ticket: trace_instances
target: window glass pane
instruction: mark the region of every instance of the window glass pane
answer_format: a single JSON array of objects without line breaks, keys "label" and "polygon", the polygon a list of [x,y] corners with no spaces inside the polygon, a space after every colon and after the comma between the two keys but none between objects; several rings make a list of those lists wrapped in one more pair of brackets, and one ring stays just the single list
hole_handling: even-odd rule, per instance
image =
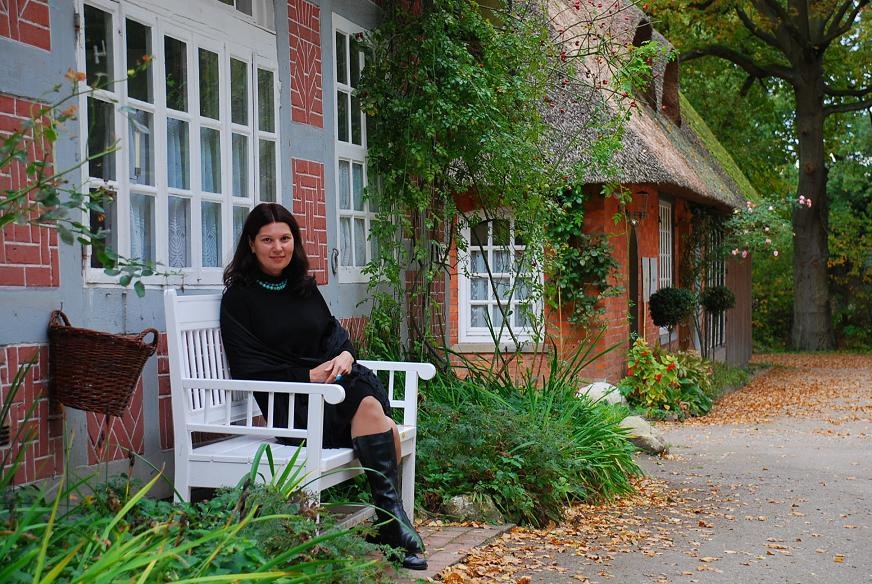
[{"label": "window glass pane", "polygon": [[[89,215],[91,230],[95,232],[103,232],[105,236],[103,240],[106,246],[117,251],[117,209],[115,201],[115,193],[102,189],[91,189],[91,202],[99,203],[103,211],[94,210],[90,210]],[[106,267],[98,259],[92,248],[90,266],[94,268],[101,268]]]},{"label": "window glass pane", "polygon": [[509,273],[511,270],[511,255],[509,251],[505,250],[494,250],[493,255],[493,260],[492,271],[495,273]]},{"label": "window glass pane", "polygon": [[347,39],[346,35],[338,31],[336,33],[336,78],[338,83],[346,84],[348,83],[347,62]]},{"label": "window glass pane", "polygon": [[470,292],[472,300],[487,300],[489,287],[487,278],[482,278],[472,278],[470,284]]},{"label": "window glass pane", "polygon": [[350,173],[350,163],[346,160],[339,160],[339,183],[338,187],[339,193],[340,209],[347,210],[351,210]]},{"label": "window glass pane", "polygon": [[506,301],[511,298],[511,285],[508,279],[500,279],[494,281],[494,287],[496,291],[496,297],[501,300]]},{"label": "window glass pane", "polygon": [[[151,38],[151,28],[129,19],[126,22],[127,66],[128,74],[143,64],[143,57],[152,55]],[[128,96],[142,101],[153,102],[152,89],[152,68],[149,66],[128,77]]]},{"label": "window glass pane", "polygon": [[340,238],[341,260],[341,265],[346,266],[353,266],[353,259],[351,227],[351,219],[347,217],[340,218]]},{"label": "window glass pane", "polygon": [[88,125],[88,157],[93,159],[89,161],[89,173],[91,177],[107,180],[112,180],[116,179],[115,166],[115,153],[111,152],[98,156],[114,146],[114,109],[113,104],[90,97],[87,101],[88,109],[87,119]]},{"label": "window glass pane", "polygon": [[362,116],[359,99],[356,95],[352,95],[351,100],[351,135],[352,143],[358,145],[362,145]]},{"label": "window glass pane", "polygon": [[492,318],[491,322],[496,332],[498,333],[500,332],[500,328],[503,324],[503,314],[499,306],[492,306],[491,314]]},{"label": "window glass pane", "polygon": [[167,170],[168,186],[172,188],[190,189],[189,146],[189,128],[187,122],[167,117]]},{"label": "window glass pane", "polygon": [[214,119],[219,119],[219,63],[218,54],[201,48],[198,50],[199,60],[199,79],[200,101],[200,115]]},{"label": "window glass pane", "polygon": [[218,267],[222,265],[220,256],[221,244],[221,204],[212,202],[203,202],[201,208],[202,236],[202,265],[205,267]]},{"label": "window glass pane", "polygon": [[218,0],[221,2],[225,4],[230,6],[234,6],[234,0]]},{"label": "window glass pane", "polygon": [[154,198],[147,195],[136,193],[130,193],[130,251],[131,257],[140,259],[147,262],[155,262],[155,249]]},{"label": "window glass pane", "polygon": [[273,72],[268,70],[258,69],[258,124],[259,130],[267,132],[275,132],[274,91]]},{"label": "window glass pane", "polygon": [[220,131],[210,128],[201,128],[201,164],[202,190],[209,192],[216,193],[220,192],[221,188],[221,167],[220,144]]},{"label": "window glass pane", "polygon": [[94,88],[107,88],[113,78],[113,52],[112,15],[91,6],[87,5],[84,8],[84,38],[86,62],[86,77],[88,85]]},{"label": "window glass pane", "polygon": [[349,95],[346,93],[341,91],[337,91],[337,136],[339,141],[349,142],[349,130],[348,126],[349,104]]},{"label": "window glass pane", "polygon": [[233,206],[233,227],[232,242],[238,242],[241,235],[244,223],[249,213],[249,208],[241,206]]},{"label": "window glass pane", "polygon": [[233,183],[232,192],[234,196],[249,198],[248,147],[248,137],[246,136],[234,133],[232,136],[232,175]]},{"label": "window glass pane", "polygon": [[471,321],[470,323],[472,327],[482,328],[487,326],[487,306],[471,306]]},{"label": "window glass pane", "polygon": [[259,195],[261,201],[272,202],[276,202],[276,165],[275,142],[267,140],[259,140]]},{"label": "window glass pane", "polygon": [[488,245],[488,230],[489,224],[486,222],[480,222],[471,229],[471,245],[476,246],[484,246]]},{"label": "window glass pane", "polygon": [[521,328],[528,328],[532,326],[532,324],[529,318],[529,313],[530,309],[528,305],[524,304],[520,304],[515,306],[513,315],[514,319],[514,326]]},{"label": "window glass pane", "polygon": [[481,274],[487,273],[487,268],[484,254],[479,251],[470,251],[471,259],[471,269],[472,273]]},{"label": "window glass pane", "polygon": [[352,177],[352,189],[354,209],[358,211],[363,211],[364,207],[363,186],[364,182],[363,177],[363,165],[359,163],[354,163],[352,167],[353,176]]},{"label": "window glass pane", "polygon": [[248,125],[248,97],[249,93],[248,84],[248,64],[242,61],[230,58],[231,84],[231,119],[233,123],[244,125]]},{"label": "window glass pane", "polygon": [[152,114],[138,110],[128,111],[129,140],[129,175],[130,181],[137,184],[154,185],[154,161],[153,150],[154,136],[152,120]]},{"label": "window glass pane", "polygon": [[350,86],[357,89],[360,80],[361,64],[363,53],[361,42],[357,40],[356,35],[353,35],[350,40]]},{"label": "window glass pane", "polygon": [[249,16],[252,16],[252,0],[236,0],[236,9],[241,12]]},{"label": "window glass pane", "polygon": [[361,267],[366,264],[366,237],[365,221],[362,219],[354,219],[354,241],[355,265]]},{"label": "window glass pane", "polygon": [[170,37],[165,37],[165,53],[166,85],[166,102],[168,107],[180,111],[188,111],[187,90],[187,55],[185,43]]},{"label": "window glass pane", "polygon": [[190,200],[186,198],[169,196],[168,201],[168,262],[170,267],[181,268],[191,266],[190,224]]},{"label": "window glass pane", "polygon": [[493,245],[498,246],[509,246],[509,221],[501,219],[497,219],[493,221]]}]

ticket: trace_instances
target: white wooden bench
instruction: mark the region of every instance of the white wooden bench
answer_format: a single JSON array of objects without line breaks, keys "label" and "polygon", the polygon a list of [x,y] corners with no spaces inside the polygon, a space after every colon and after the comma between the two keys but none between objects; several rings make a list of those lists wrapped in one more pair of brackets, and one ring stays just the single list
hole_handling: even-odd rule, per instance
[{"label": "white wooden bench", "polygon": [[[279,444],[275,437],[298,438],[305,442],[295,463],[305,475],[305,488],[317,502],[323,490],[347,480],[363,472],[351,448],[328,449],[321,447],[324,402],[334,404],[345,399],[343,387],[333,384],[231,380],[222,345],[219,322],[221,295],[179,295],[171,288],[164,293],[175,449],[175,485],[177,496],[188,500],[193,487],[234,487],[249,470],[262,443],[269,443],[278,475],[293,458],[299,447]],[[409,517],[413,518],[417,413],[418,379],[432,379],[436,372],[432,364],[360,360],[362,364],[377,372],[387,372],[387,388],[391,407],[402,412],[402,420],[398,423],[402,448],[400,475],[403,505]],[[270,405],[277,394],[305,394],[309,396],[307,429],[272,427],[273,407],[265,420],[254,398],[254,391],[267,393]],[[195,442],[194,433],[220,434],[225,438],[203,443]],[[260,461],[260,473],[268,480],[271,476],[266,457]],[[294,397],[289,397],[289,419],[293,425]]]}]

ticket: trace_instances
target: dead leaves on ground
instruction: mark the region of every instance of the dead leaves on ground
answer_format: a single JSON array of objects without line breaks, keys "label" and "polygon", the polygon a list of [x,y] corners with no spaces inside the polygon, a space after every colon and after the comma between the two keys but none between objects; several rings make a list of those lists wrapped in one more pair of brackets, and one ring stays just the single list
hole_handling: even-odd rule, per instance
[{"label": "dead leaves on ground", "polygon": [[[638,480],[634,494],[608,504],[598,505],[576,505],[569,508],[564,523],[541,529],[515,528],[492,543],[472,551],[465,561],[450,568],[439,576],[442,581],[455,584],[474,584],[490,582],[528,583],[530,573],[549,571],[566,575],[580,582],[606,582],[610,579],[609,566],[620,554],[639,553],[653,559],[665,550],[674,547],[673,531],[676,527],[710,534],[713,527],[711,519],[716,513],[713,506],[684,496],[683,492],[671,488],[661,479],[643,478]],[[705,557],[700,562],[711,562],[717,559]],[[572,573],[577,568],[585,572]]]},{"label": "dead leaves on ground", "polygon": [[853,421],[872,421],[872,355],[812,354],[772,354],[755,356],[754,362],[773,364],[772,368],[754,377],[745,387],[721,397],[708,416],[684,421],[686,425],[733,424],[762,424],[782,415],[803,418],[820,418],[837,425]]}]

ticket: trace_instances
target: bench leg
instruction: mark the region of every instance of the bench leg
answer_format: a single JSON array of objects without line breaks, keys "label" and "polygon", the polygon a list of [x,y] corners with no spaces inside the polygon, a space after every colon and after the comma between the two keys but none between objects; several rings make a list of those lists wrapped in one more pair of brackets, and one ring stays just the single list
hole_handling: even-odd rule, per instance
[{"label": "bench leg", "polygon": [[401,474],[402,504],[412,524],[414,524],[414,496],[415,474],[415,446],[414,443],[411,452],[401,460]]}]

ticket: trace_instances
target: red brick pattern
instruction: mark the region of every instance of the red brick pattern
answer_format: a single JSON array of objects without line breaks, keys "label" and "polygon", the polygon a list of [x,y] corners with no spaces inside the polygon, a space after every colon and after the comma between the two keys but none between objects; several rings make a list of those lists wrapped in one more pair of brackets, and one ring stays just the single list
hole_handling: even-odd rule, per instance
[{"label": "red brick pattern", "polygon": [[47,51],[51,50],[51,39],[49,5],[48,0],[0,0],[0,36],[9,38]]},{"label": "red brick pattern", "polygon": [[[58,287],[60,282],[57,232],[53,229],[45,226],[12,224],[0,230],[0,286],[35,287]],[[39,104],[10,95],[0,94],[0,140],[21,128],[21,123],[39,109]],[[25,164],[18,160],[0,169],[0,192],[16,191],[25,187],[29,183]],[[25,143],[29,159],[52,162],[50,146],[40,139],[34,141],[31,134]],[[46,172],[52,172],[50,166]]]},{"label": "red brick pattern", "polygon": [[172,449],[174,445],[173,420],[171,402],[171,392],[167,338],[166,333],[161,333],[158,342],[158,346],[156,354],[157,364],[158,399],[159,428],[161,449],[165,450]]},{"label": "red brick pattern", "polygon": [[293,121],[323,128],[323,97],[321,68],[322,64],[322,54],[320,40],[320,8],[304,0],[288,0],[290,62],[291,72],[291,101]]},{"label": "red brick pattern", "polygon": [[326,284],[328,279],[327,262],[327,229],[324,174],[324,165],[320,162],[292,159],[293,187],[293,212],[300,224],[304,245],[310,261],[310,271],[320,286]]},{"label": "red brick pattern", "polygon": [[127,458],[131,452],[139,454],[144,454],[143,389],[143,383],[141,378],[137,383],[128,406],[121,417],[110,416],[108,420],[108,431],[106,427],[107,421],[105,415],[91,412],[87,412],[88,451],[89,464],[93,465],[101,462],[117,460]]},{"label": "red brick pattern", "polygon": [[[11,406],[8,419],[0,420],[0,425],[9,426],[10,445],[0,446],[0,458],[8,456],[13,459],[21,453],[22,461],[15,475],[14,483],[23,484],[55,476],[62,472],[64,463],[63,434],[63,413],[60,405],[48,399],[48,345],[10,345],[0,348],[0,401],[6,401],[10,394],[12,383],[20,366],[37,357],[11,401]],[[22,443],[14,439],[21,429],[29,439]]]}]

